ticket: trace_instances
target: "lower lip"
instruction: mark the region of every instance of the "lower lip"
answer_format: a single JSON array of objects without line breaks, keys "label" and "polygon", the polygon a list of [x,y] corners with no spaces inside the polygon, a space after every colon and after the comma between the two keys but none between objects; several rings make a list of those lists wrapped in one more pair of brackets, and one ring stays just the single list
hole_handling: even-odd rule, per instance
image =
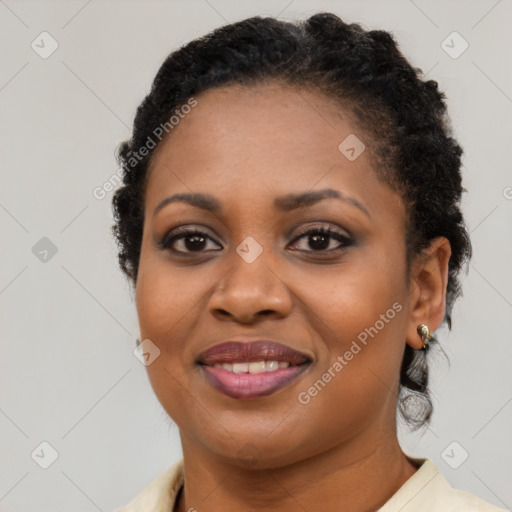
[{"label": "lower lip", "polygon": [[310,362],[300,365],[283,368],[270,372],[264,372],[255,374],[247,373],[234,373],[230,371],[212,366],[200,365],[200,366],[210,382],[217,390],[233,398],[242,399],[249,399],[267,396],[288,385],[302,374],[310,366]]}]

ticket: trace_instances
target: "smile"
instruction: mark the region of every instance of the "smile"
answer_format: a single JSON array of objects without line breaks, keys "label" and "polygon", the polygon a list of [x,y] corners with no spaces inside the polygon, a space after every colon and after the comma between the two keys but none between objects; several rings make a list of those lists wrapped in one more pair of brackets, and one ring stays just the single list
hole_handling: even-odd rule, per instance
[{"label": "smile", "polygon": [[288,346],[266,340],[250,342],[231,341],[217,345],[202,353],[196,362],[209,383],[217,390],[228,396],[238,399],[253,399],[270,395],[290,384],[309,368],[312,362],[307,355],[297,351]]},{"label": "smile", "polygon": [[281,361],[258,361],[256,362],[241,362],[230,364],[232,363],[217,363],[213,365],[216,368],[221,368],[234,373],[247,373],[256,374],[266,372],[272,372],[277,370],[280,368],[286,368],[290,366],[290,363]]}]

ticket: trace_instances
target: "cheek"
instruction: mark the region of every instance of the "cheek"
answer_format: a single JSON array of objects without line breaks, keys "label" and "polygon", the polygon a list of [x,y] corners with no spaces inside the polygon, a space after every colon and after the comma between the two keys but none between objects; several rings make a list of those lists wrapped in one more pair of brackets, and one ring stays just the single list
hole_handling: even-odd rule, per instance
[{"label": "cheek", "polygon": [[141,332],[141,335],[153,339],[158,340],[164,332],[170,329],[179,319],[181,310],[185,308],[186,298],[180,282],[170,278],[169,274],[163,273],[158,273],[158,266],[153,266],[149,272],[142,271],[139,276],[137,286],[136,294],[137,310]]},{"label": "cheek", "polygon": [[[388,324],[373,314],[357,315],[353,322],[331,319],[331,325],[328,332],[323,332],[324,339],[329,351],[320,357],[316,369],[304,382],[296,397],[302,412],[302,417],[308,417],[308,425],[303,429],[317,433],[308,450],[316,451],[331,443],[334,445],[342,439],[349,439],[379,418],[390,418],[395,414],[399,379],[399,372],[404,346],[400,333],[404,328],[404,322],[400,312],[390,319],[395,311],[390,304],[385,304],[382,312],[391,311]],[[338,336],[333,336],[333,330],[339,332]],[[381,311],[380,307],[371,311]]]},{"label": "cheek", "polygon": [[306,384],[313,387],[302,389],[306,394],[304,401],[310,400],[312,408],[320,414],[322,408],[329,409],[329,404],[335,403],[340,406],[330,413],[341,422],[357,422],[363,415],[369,417],[384,406],[389,399],[396,399],[395,391],[398,383],[400,366],[405,344],[405,332],[407,324],[405,302],[407,289],[403,266],[399,264],[402,255],[396,253],[388,258],[381,251],[378,258],[361,258],[361,262],[339,270],[321,279],[303,276],[304,289],[308,291],[303,314],[321,338],[327,349],[319,352],[318,367]]},{"label": "cheek", "polygon": [[142,254],[137,282],[136,295],[136,300],[141,339],[148,339],[157,346],[160,353],[146,368],[150,383],[156,396],[170,417],[175,418],[180,415],[180,411],[190,409],[190,396],[185,392],[182,358],[186,343],[186,333],[190,328],[187,315],[195,303],[193,294],[176,272],[172,273],[155,257],[144,258]]},{"label": "cheek", "polygon": [[332,351],[343,350],[345,345],[360,335],[363,340],[369,329],[374,335],[383,337],[394,336],[401,332],[405,325],[403,321],[407,288],[407,281],[405,275],[405,257],[398,251],[392,251],[387,255],[385,250],[368,250],[361,252],[345,264],[333,268],[326,272],[325,268],[313,273],[305,270],[294,281],[301,283],[301,296],[305,305],[304,314],[307,316],[310,309],[309,322],[317,324],[317,328],[324,334],[323,338],[327,343],[329,339]]},{"label": "cheek", "polygon": [[137,312],[142,336],[158,341],[163,339],[182,324],[187,324],[187,316],[199,307],[204,306],[204,300],[208,289],[206,279],[198,279],[198,274],[191,267],[173,268],[163,255],[155,252],[146,256],[142,251],[136,290]]}]

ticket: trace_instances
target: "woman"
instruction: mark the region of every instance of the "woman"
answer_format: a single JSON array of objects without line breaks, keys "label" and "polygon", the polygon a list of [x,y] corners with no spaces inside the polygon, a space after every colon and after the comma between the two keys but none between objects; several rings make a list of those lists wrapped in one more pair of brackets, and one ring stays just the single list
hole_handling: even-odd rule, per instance
[{"label": "woman", "polygon": [[113,199],[120,266],[134,285],[145,362],[152,387],[166,412],[179,427],[183,457],[142,491],[123,511],[236,511],[240,510],[329,511],[499,511],[474,495],[451,488],[432,460],[407,457],[396,440],[397,411],[415,428],[427,425],[432,408],[427,389],[429,349],[436,341],[432,333],[447,321],[459,292],[458,273],[472,251],[460,209],[462,149],[451,136],[443,94],[434,81],[424,81],[401,54],[389,33],[346,24],[333,14],[321,13],[295,24],[259,17],[224,26],[170,54],[159,70],[151,90],[137,111],[132,138],[118,150],[125,180]]}]

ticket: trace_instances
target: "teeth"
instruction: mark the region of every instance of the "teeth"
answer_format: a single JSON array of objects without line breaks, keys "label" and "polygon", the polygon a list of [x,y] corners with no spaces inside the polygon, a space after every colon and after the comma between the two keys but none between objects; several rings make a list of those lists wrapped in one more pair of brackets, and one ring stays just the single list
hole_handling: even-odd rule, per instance
[{"label": "teeth", "polygon": [[288,362],[276,361],[272,360],[272,361],[244,362],[236,363],[232,364],[228,363],[217,363],[212,366],[236,373],[249,373],[254,374],[266,372],[272,372],[277,370],[281,368],[286,368],[290,366]]},{"label": "teeth", "polygon": [[250,362],[248,366],[248,369],[249,373],[253,374],[265,372],[266,368],[266,364],[265,361],[261,361],[257,362]]},{"label": "teeth", "polygon": [[[277,361],[266,361],[265,366],[265,370],[268,371],[273,371],[277,370],[279,366]],[[289,364],[287,363],[286,363],[287,365]]]},{"label": "teeth", "polygon": [[234,363],[232,366],[232,372],[237,373],[244,373],[249,371],[249,363]]}]

